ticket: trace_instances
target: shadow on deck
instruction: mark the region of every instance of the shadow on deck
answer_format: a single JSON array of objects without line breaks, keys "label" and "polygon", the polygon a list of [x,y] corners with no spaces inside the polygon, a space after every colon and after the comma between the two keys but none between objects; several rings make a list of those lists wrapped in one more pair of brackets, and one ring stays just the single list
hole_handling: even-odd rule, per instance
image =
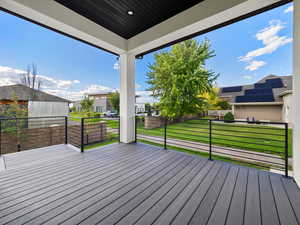
[{"label": "shadow on deck", "polygon": [[230,225],[237,224],[294,225],[299,224],[300,216],[300,191],[292,179],[286,179],[280,175],[218,161],[211,161],[197,156],[193,156],[170,150],[163,150],[154,146],[143,144],[114,144],[94,150],[89,150],[82,154],[66,145],[61,145],[21,152],[4,156],[6,170],[0,172],[0,224],[139,224],[143,225],[152,224],[175,224],[182,225],[189,224]]}]

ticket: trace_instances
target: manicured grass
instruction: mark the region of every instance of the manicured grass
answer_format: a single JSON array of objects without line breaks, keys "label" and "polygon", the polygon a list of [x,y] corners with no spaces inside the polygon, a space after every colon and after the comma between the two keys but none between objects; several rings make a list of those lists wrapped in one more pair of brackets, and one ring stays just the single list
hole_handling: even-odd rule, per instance
[{"label": "manicured grass", "polygon": [[[272,153],[282,155],[285,150],[285,130],[281,128],[262,125],[236,124],[229,124],[217,122],[212,122],[212,144],[218,146],[228,147],[251,150],[261,152]],[[190,120],[184,122],[173,124],[167,126],[167,138],[177,139],[205,143],[209,143],[209,126],[208,121],[200,120]],[[142,124],[138,124],[138,134],[157,136],[164,136],[164,128],[145,129]],[[292,131],[290,128],[289,131],[289,156],[292,156]]]},{"label": "manicured grass", "polygon": [[[91,119],[86,119],[85,122],[88,123],[96,123],[102,121],[106,121],[108,127],[116,129],[119,127],[119,123],[118,119],[112,119],[98,118],[95,118]],[[74,121],[80,122],[82,117],[83,118],[91,117],[86,114],[88,113],[80,112],[73,112],[71,113],[70,114],[70,119]]]},{"label": "manicured grass", "polygon": [[[213,160],[217,160],[225,162],[228,162],[236,164],[243,166],[246,166],[261,169],[265,170],[268,169],[266,166],[262,166],[256,165],[250,163],[232,160],[232,158],[213,155],[212,158]],[[167,149],[169,149],[182,152],[189,154],[196,155],[205,158],[209,158],[209,154],[204,152],[200,152],[193,150],[187,149],[169,145],[167,145]],[[163,146],[164,145],[153,142],[141,139],[137,140],[142,143],[154,145],[163,148]]]},{"label": "manicured grass", "polygon": [[115,139],[108,139],[110,140],[106,140],[100,143],[92,144],[84,147],[84,150],[88,150],[104,146],[109,144],[116,143],[119,141]]}]

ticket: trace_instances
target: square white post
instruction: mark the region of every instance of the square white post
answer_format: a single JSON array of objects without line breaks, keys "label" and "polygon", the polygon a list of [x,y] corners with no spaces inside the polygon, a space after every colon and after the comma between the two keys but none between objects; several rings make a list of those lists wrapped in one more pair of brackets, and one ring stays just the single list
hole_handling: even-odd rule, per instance
[{"label": "square white post", "polygon": [[120,57],[120,96],[120,141],[123,143],[130,143],[135,141],[135,56],[128,54],[121,54]]},{"label": "square white post", "polygon": [[294,28],[293,26],[294,31],[293,38],[294,42],[293,55],[293,106],[294,113],[293,124],[293,165],[294,179],[300,187],[300,116],[300,60],[300,0],[294,0]]}]

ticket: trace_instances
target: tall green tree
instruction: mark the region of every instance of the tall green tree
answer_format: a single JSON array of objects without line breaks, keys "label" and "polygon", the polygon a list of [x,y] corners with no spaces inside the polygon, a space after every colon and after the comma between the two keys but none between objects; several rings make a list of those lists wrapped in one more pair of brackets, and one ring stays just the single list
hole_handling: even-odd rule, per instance
[{"label": "tall green tree", "polygon": [[117,92],[112,92],[109,97],[111,105],[113,110],[116,110],[119,114],[120,104],[120,96],[119,92],[115,91]]},{"label": "tall green tree", "polygon": [[85,97],[84,99],[80,101],[81,109],[82,111],[87,112],[92,111],[92,107],[94,103],[94,100],[89,98],[90,97]]},{"label": "tall green tree", "polygon": [[147,82],[150,86],[149,90],[152,91],[154,97],[158,98],[162,115],[171,118],[179,117],[188,114],[201,112],[206,103],[198,96],[204,93],[210,92],[218,75],[204,67],[207,60],[215,55],[214,51],[210,49],[210,42],[206,40],[199,44],[196,40],[187,40],[172,47],[170,51],[166,51],[156,54],[155,55],[155,62],[149,65],[149,71],[147,74]]},{"label": "tall green tree", "polygon": [[28,121],[26,118],[28,115],[27,105],[23,104],[22,102],[18,101],[18,98],[15,92],[11,93],[12,98],[12,102],[4,109],[3,114],[6,117],[10,119],[2,121],[2,127],[3,131],[12,136],[16,138],[16,146],[18,146],[18,150],[20,150],[22,141],[23,141],[27,138],[26,133],[24,130],[27,129],[27,125]]}]

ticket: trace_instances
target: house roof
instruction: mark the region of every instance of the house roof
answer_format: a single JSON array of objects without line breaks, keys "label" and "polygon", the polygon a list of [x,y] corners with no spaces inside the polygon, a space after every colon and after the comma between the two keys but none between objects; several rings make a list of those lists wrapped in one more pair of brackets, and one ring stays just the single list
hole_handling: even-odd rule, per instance
[{"label": "house roof", "polygon": [[231,99],[231,103],[236,103],[234,104],[240,103],[247,104],[245,103],[266,102],[282,102],[282,93],[292,90],[293,86],[293,81],[292,76],[284,76],[268,75],[256,83],[249,85],[226,87],[220,88],[219,97],[223,98],[227,98]]},{"label": "house roof", "polygon": [[18,100],[21,101],[36,101],[55,102],[70,102],[70,101],[63,98],[59,97],[46,93],[45,92],[33,89],[21,84],[15,84],[17,85],[1,86],[0,89],[0,100],[12,100],[14,94],[16,95]]}]

